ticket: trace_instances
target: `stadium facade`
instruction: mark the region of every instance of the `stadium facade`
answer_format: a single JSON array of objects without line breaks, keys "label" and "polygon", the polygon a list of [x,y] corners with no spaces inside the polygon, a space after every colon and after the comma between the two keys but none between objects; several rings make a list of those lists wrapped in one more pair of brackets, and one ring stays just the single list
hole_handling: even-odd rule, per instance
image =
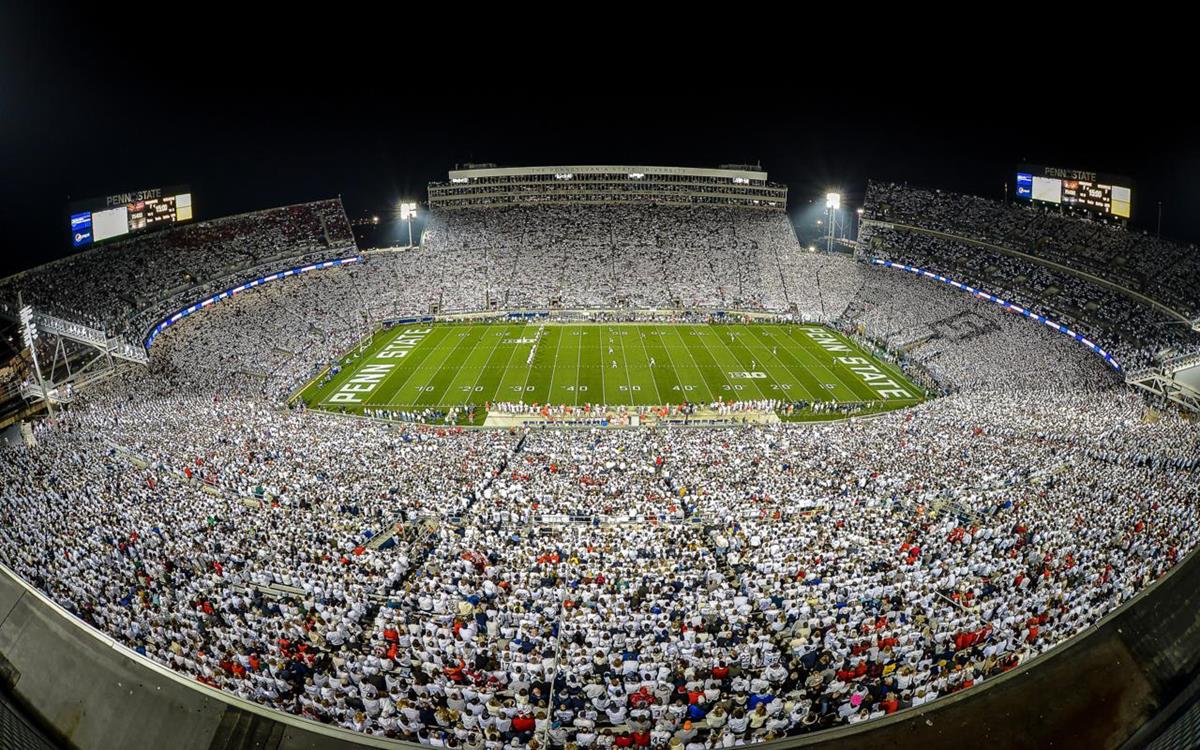
[{"label": "stadium facade", "polygon": [[673,206],[731,206],[786,212],[787,187],[769,182],[767,173],[756,168],[731,166],[714,169],[685,167],[590,165],[502,168],[492,165],[472,165],[471,168],[451,170],[447,182],[433,182],[427,187],[430,208],[448,210],[534,204],[609,204],[640,203]]}]

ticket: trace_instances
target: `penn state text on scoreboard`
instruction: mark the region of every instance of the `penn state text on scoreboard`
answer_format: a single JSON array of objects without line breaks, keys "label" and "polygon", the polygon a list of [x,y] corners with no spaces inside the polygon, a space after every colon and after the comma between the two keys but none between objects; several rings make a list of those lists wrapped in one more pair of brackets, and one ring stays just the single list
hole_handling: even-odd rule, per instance
[{"label": "penn state text on scoreboard", "polygon": [[1132,180],[1126,177],[1087,171],[1043,166],[1021,165],[1018,169],[1016,181],[1016,198],[1023,200],[1061,205],[1066,208],[1080,209],[1108,215],[1123,219],[1130,219],[1132,202]]},{"label": "penn state text on scoreboard", "polygon": [[188,186],[174,186],[119,193],[103,197],[74,202],[70,206],[70,226],[72,246],[78,248],[131,234],[163,227],[193,219],[192,193]]}]

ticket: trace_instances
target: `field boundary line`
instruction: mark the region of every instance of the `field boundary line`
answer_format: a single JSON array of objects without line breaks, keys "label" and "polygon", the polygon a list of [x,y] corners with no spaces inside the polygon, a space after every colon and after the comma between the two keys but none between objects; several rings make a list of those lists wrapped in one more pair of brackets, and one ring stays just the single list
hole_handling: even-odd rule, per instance
[{"label": "field boundary line", "polygon": [[[327,370],[331,369],[335,364],[340,365],[343,359],[348,356],[356,349],[362,346],[363,341],[368,337],[364,336],[357,341],[354,345],[345,351],[339,353],[326,369]],[[316,404],[316,408],[327,407],[330,403],[329,398],[337,391],[331,388],[329,393]],[[372,349],[371,353],[372,357],[379,349],[382,349],[385,344],[380,344],[377,349],[373,347],[377,346],[372,342]],[[319,374],[298,393],[303,393],[303,390],[311,386],[320,376]],[[343,368],[347,373],[347,377],[340,379],[343,382],[348,379],[351,368]],[[340,380],[335,376],[329,383],[330,387],[335,382]],[[397,336],[394,333],[388,341]]]},{"label": "field boundary line", "polygon": [[924,389],[910,379],[903,369],[892,363],[867,351],[862,344],[837,330],[830,328],[831,332],[838,338],[859,350],[859,352],[872,360],[883,370],[915,392],[917,393],[913,398],[914,402],[920,402],[928,399]]},{"label": "field boundary line", "polygon": [[[445,341],[446,337],[444,337],[432,345],[432,351],[426,355],[421,364],[416,365],[405,379],[404,379],[393,393],[398,394],[407,386],[416,373],[420,371],[422,365],[438,348],[442,341]],[[372,408],[386,408],[390,409],[394,406],[401,405],[390,400],[382,404],[374,404]],[[385,379],[379,386],[380,391],[384,389],[389,379]],[[369,400],[362,405],[365,407],[369,405]],[[398,338],[402,334],[398,333],[394,338]],[[452,324],[453,328],[459,324]],[[389,377],[395,376],[393,372]]]}]

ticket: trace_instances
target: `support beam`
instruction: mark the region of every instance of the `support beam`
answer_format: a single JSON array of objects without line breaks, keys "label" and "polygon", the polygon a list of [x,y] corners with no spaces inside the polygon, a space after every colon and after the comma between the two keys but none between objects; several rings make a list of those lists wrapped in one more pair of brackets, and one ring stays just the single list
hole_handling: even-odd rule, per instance
[{"label": "support beam", "polygon": [[1127,384],[1140,388],[1160,397],[1165,398],[1185,409],[1195,413],[1200,413],[1200,392],[1177,380],[1173,377],[1152,369],[1146,369],[1128,375],[1126,379]]}]

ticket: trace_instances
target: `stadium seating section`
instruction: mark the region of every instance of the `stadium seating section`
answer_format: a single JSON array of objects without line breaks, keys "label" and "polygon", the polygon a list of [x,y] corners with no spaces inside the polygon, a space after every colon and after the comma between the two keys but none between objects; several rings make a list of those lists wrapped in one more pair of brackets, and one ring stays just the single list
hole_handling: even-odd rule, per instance
[{"label": "stadium seating section", "polygon": [[[847,257],[803,252],[785,216],[733,209],[638,206],[526,206],[433,215],[421,248],[369,254],[362,264],[297,276],[239,295],[168,329],[153,345],[149,367],[129,365],[35,428],[36,444],[0,448],[0,560],[84,621],[177,672],[268,707],[361,732],[453,747],[727,747],[881,717],[977,686],[1080,633],[1161,576],[1193,549],[1200,534],[1200,432],[1184,416],[1125,387],[1120,375],[1078,342],[937,283]],[[680,307],[703,311],[737,309],[790,311],[874,337],[935,377],[946,395],[878,418],[815,425],[558,431],[478,430],[345,419],[282,406],[287,396],[361,338],[375,321],[438,310]],[[1042,260],[1084,271],[1194,316],[1198,309],[1196,256],[1181,247],[1101,225],[966,197],[872,183],[863,253],[937,269],[1079,326],[1131,364],[1149,362],[1163,346],[1186,351],[1195,338],[1155,308]],[[135,341],[171,309],[270,267],[357,252],[339,201],[327,201],[198,224],[105,247],[3,282],[0,298],[21,289],[33,304]]]}]

